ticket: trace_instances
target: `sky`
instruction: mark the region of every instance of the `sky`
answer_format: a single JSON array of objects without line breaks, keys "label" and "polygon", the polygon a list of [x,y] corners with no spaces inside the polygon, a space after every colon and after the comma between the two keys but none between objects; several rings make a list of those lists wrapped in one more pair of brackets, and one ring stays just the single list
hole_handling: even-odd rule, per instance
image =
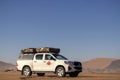
[{"label": "sky", "polygon": [[95,58],[120,58],[120,0],[0,0],[0,60],[3,61],[15,64],[21,49],[25,48],[34,47],[56,47],[61,49],[61,54],[65,56],[69,59],[71,60],[86,61]]}]

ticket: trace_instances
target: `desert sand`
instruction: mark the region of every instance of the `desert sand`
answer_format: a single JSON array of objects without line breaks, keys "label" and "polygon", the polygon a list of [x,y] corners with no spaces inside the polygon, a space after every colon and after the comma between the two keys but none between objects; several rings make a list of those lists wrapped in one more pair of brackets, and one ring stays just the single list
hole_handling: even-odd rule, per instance
[{"label": "desert sand", "polygon": [[25,77],[20,74],[20,72],[16,72],[12,71],[14,72],[0,72],[0,80],[120,80],[120,73],[98,73],[88,72],[84,72],[80,73],[78,77],[72,78],[67,75],[66,77],[62,78],[55,77],[57,76],[55,74],[51,74],[51,73],[44,75],[46,76],[40,77],[39,77],[36,75],[35,74],[28,78]]}]

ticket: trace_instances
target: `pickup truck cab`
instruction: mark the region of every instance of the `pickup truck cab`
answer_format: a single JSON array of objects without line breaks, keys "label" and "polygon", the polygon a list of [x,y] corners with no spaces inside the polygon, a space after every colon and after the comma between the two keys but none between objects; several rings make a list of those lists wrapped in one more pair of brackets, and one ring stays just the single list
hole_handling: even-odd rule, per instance
[{"label": "pickup truck cab", "polygon": [[67,74],[69,74],[71,78],[72,77],[77,77],[80,72],[82,72],[82,64],[80,62],[76,61],[69,61],[68,59],[61,55],[57,53],[38,53],[32,54],[34,53],[26,54],[21,53],[18,60],[17,61],[16,66],[19,71],[21,71],[21,74],[27,77],[27,76],[31,76],[34,72],[35,73],[39,76],[44,76],[46,72],[53,72],[59,77],[63,77]]}]

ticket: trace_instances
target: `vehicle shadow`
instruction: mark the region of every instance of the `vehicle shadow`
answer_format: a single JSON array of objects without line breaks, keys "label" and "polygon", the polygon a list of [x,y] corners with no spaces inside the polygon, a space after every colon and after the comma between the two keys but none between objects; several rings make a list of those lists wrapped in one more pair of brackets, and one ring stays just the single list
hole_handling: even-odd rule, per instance
[{"label": "vehicle shadow", "polygon": [[20,77],[19,80],[34,80],[32,79],[37,78],[37,76],[33,76],[31,77]]},{"label": "vehicle shadow", "polygon": [[[68,75],[65,77],[61,77],[64,78],[95,78],[99,76],[83,76],[71,77]],[[55,75],[48,75],[45,77],[56,78],[60,78]]]},{"label": "vehicle shadow", "polygon": [[53,79],[51,78],[59,80],[58,79],[60,80],[63,79],[67,79],[76,78],[74,79],[78,78],[76,79],[85,78],[97,78],[99,76],[86,76],[88,75],[84,76],[72,77],[68,76],[70,75],[66,75],[66,77],[64,77],[60,78],[55,75],[45,75],[47,76],[37,77],[39,76],[26,77],[20,77],[19,80],[32,80],[45,79],[43,78],[48,79]]}]

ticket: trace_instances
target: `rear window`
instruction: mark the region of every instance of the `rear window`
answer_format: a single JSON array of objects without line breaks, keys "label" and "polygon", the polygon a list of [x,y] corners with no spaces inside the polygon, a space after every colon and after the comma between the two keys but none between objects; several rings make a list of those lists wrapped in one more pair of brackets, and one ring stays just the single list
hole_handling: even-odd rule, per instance
[{"label": "rear window", "polygon": [[21,54],[23,53],[20,54],[18,59],[21,60],[32,60],[34,56],[34,54]]}]

